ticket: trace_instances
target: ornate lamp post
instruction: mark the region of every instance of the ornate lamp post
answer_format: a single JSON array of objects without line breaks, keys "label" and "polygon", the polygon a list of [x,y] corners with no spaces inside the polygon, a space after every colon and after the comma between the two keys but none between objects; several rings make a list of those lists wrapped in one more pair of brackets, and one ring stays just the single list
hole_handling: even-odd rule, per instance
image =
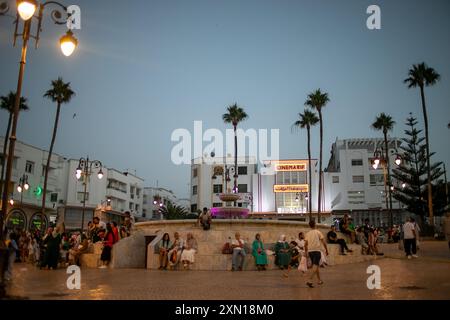
[{"label": "ornate lamp post", "polygon": [[[9,15],[8,12],[10,8],[7,1],[0,2],[0,15],[7,16],[14,18],[14,25],[15,25],[13,46],[15,46],[18,37],[22,37],[22,45],[21,56],[18,80],[16,92],[16,97],[13,110],[13,118],[11,132],[9,139],[10,140],[6,166],[6,173],[4,183],[5,186],[2,197],[2,205],[0,219],[0,236],[3,240],[4,217],[6,217],[8,208],[8,188],[11,180],[12,172],[12,167],[14,156],[17,126],[19,113],[19,105],[22,94],[22,86],[26,61],[28,45],[28,42],[32,37],[35,41],[35,48],[38,47],[44,14],[46,7],[52,5],[57,6],[65,11],[53,10],[51,16],[55,24],[64,25],[70,18],[70,14],[67,13],[67,7],[56,1],[48,1],[44,2],[33,0],[17,0],[17,11],[15,15]],[[63,53],[67,56],[72,54],[78,43],[70,29],[64,36],[60,38],[60,45]],[[36,33],[33,35],[31,29],[33,20],[37,21]],[[19,25],[23,24],[22,33],[18,33]]]},{"label": "ornate lamp post", "polygon": [[[392,200],[392,193],[394,190],[394,186],[390,180],[390,175],[388,176],[388,169],[390,171],[388,150],[385,150],[385,154],[383,154],[383,148],[376,148],[374,155],[374,159],[372,163],[372,167],[376,170],[380,165],[383,169],[384,182],[385,194],[386,207],[389,213],[390,225],[392,228],[393,224]],[[402,160],[399,154],[397,154],[394,163],[398,166],[401,164]],[[389,203],[387,202],[389,198]]]},{"label": "ornate lamp post", "polygon": [[89,182],[90,176],[92,173],[92,169],[99,169],[97,175],[98,179],[102,179],[103,175],[102,168],[102,163],[98,160],[94,160],[90,161],[88,156],[85,158],[80,158],[78,166],[76,170],[76,177],[79,181],[83,177],[83,184],[84,188],[83,195],[82,221],[82,225],[81,227],[83,231],[84,227],[84,222],[85,212],[86,200],[87,186]]},{"label": "ornate lamp post", "polygon": [[26,192],[29,188],[28,180],[28,176],[25,174],[23,174],[19,181],[19,185],[17,186],[17,190],[21,195],[21,205],[23,201],[23,193],[24,189]]}]

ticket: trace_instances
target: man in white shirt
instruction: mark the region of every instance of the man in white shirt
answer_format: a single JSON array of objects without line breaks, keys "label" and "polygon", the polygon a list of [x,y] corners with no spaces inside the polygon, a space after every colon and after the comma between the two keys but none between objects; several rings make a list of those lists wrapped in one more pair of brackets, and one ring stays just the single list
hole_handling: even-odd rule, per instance
[{"label": "man in white shirt", "polygon": [[328,255],[328,251],[326,243],[323,235],[320,231],[316,229],[316,225],[314,220],[309,222],[311,230],[305,234],[305,254],[311,259],[312,265],[312,272],[307,283],[310,288],[314,288],[312,281],[315,274],[318,280],[319,285],[323,284],[323,282],[320,278],[319,267],[320,264],[322,245],[325,249],[326,255]]},{"label": "man in white shirt", "polygon": [[417,254],[416,253],[416,240],[417,236],[415,224],[408,218],[406,223],[403,226],[403,231],[404,247],[407,258],[410,259],[413,257],[418,258]]},{"label": "man in white shirt", "polygon": [[[170,268],[173,269],[176,267],[180,260],[182,251],[184,244],[184,240],[180,237],[178,232],[174,232],[174,239],[173,244],[171,248],[168,253],[169,263]],[[172,256],[175,252],[176,256],[176,261],[175,259],[174,261]]]},{"label": "man in white shirt", "polygon": [[[243,266],[245,257],[246,255],[244,247],[244,240],[240,238],[240,234],[236,232],[235,237],[236,238],[232,241],[231,246],[233,250],[232,259],[232,271],[236,271],[237,266],[239,271],[242,271]],[[240,255],[241,260],[238,264],[238,261]]]}]

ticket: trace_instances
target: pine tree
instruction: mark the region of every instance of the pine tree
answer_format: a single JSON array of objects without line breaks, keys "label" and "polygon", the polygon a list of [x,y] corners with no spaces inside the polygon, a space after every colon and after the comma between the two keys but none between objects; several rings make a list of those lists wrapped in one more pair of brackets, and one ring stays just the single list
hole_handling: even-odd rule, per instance
[{"label": "pine tree", "polygon": [[[416,126],[418,123],[416,117],[415,119],[410,112],[410,116],[406,119],[406,125],[410,128],[405,130],[406,137],[401,139],[404,143],[399,147],[403,151],[401,165],[397,168],[392,170],[394,179],[399,183],[393,194],[394,198],[404,204],[409,212],[413,213],[421,217],[422,222],[428,211],[427,200],[427,163],[425,137],[421,134],[423,130],[419,130]],[[440,170],[441,162],[431,164],[431,181],[435,184],[443,183],[437,180],[442,176],[443,172]],[[437,204],[441,204],[436,201],[436,206],[432,209],[436,213],[440,212],[442,208]],[[439,195],[434,193],[436,199]],[[432,152],[429,157],[434,156]]]}]

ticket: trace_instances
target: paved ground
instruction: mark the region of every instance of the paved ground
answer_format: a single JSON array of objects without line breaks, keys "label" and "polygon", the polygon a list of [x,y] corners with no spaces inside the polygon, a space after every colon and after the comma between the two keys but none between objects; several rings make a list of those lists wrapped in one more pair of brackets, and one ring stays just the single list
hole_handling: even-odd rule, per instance
[{"label": "paved ground", "polygon": [[423,242],[419,259],[407,260],[395,245],[384,245],[383,249],[386,253],[387,258],[374,261],[381,269],[381,290],[368,290],[366,283],[368,276],[366,270],[370,262],[330,267],[321,270],[325,285],[311,289],[306,287],[304,277],[298,272],[292,272],[289,278],[283,278],[281,271],[216,272],[196,271],[152,271],[140,269],[82,269],[81,274],[81,290],[69,290],[66,286],[67,275],[65,270],[47,271],[37,269],[27,264],[15,264],[14,277],[9,288],[9,294],[18,298],[35,299],[118,299],[154,300],[163,299],[185,300],[189,299],[202,300],[274,299],[290,300],[327,299],[450,299],[450,255],[447,242]]}]

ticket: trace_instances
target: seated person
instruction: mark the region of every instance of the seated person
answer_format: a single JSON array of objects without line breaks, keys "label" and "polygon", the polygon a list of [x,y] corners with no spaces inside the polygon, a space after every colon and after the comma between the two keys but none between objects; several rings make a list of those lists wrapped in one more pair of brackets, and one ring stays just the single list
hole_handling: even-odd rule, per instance
[{"label": "seated person", "polygon": [[[356,242],[355,241],[356,235],[355,233],[353,224],[352,224],[350,219],[346,213],[341,221],[340,226],[340,231],[344,234],[348,235],[350,238],[350,243]],[[353,231],[352,229],[353,227]]]},{"label": "seated person", "polygon": [[[236,271],[237,270],[242,271],[246,254],[244,246],[245,243],[243,239],[240,238],[240,234],[239,233],[235,233],[235,239],[232,241],[231,246],[233,251],[232,258],[232,271]],[[239,259],[240,257],[240,261],[238,261]]]},{"label": "seated person", "polygon": [[281,235],[279,241],[276,243],[275,248],[275,263],[281,270],[286,269],[288,269],[288,266],[291,260],[291,255],[289,250],[290,248],[285,235]]},{"label": "seated person", "polygon": [[368,249],[369,254],[376,255],[382,255],[384,254],[379,252],[377,243],[378,233],[376,229],[372,228],[369,231],[368,235],[369,235],[368,241],[369,251]]},{"label": "seated person", "polygon": [[264,247],[262,240],[261,242],[260,234],[256,234],[255,239],[253,242],[252,247],[252,255],[254,256],[256,265],[258,271],[262,270],[266,270],[266,265],[268,264],[267,257]]},{"label": "seated person", "polygon": [[203,211],[199,216],[198,220],[200,224],[203,228],[203,230],[209,230],[211,226],[211,215],[209,210],[205,207],[204,206]]},{"label": "seated person", "polygon": [[187,239],[184,244],[183,249],[181,256],[181,260],[183,264],[185,270],[188,270],[190,264],[194,263],[195,259],[195,253],[197,252],[197,248],[198,248],[197,242],[192,233],[188,233],[187,235]]},{"label": "seated person", "polygon": [[296,268],[299,266],[301,255],[301,251],[299,247],[298,246],[296,241],[292,241],[289,243],[289,247],[290,261],[287,270],[284,274],[285,277],[288,277],[289,271],[290,273],[291,268]]},{"label": "seated person", "polygon": [[331,230],[327,233],[327,237],[328,243],[333,244],[338,244],[340,245],[340,249],[341,255],[346,255],[345,251],[349,252],[353,252],[347,246],[346,241],[343,239],[338,239],[337,236],[336,232],[336,228],[333,224],[333,226],[331,226]]},{"label": "seated person", "polygon": [[167,269],[168,261],[168,254],[169,250],[172,246],[172,244],[170,240],[170,237],[168,233],[165,233],[159,243],[159,264],[160,262],[159,270],[166,269]]},{"label": "seated person", "polygon": [[176,267],[180,260],[184,244],[184,240],[180,238],[179,233],[175,231],[174,236],[174,241],[168,253],[168,255],[169,265],[170,269],[174,269]]}]

